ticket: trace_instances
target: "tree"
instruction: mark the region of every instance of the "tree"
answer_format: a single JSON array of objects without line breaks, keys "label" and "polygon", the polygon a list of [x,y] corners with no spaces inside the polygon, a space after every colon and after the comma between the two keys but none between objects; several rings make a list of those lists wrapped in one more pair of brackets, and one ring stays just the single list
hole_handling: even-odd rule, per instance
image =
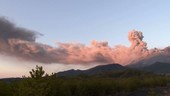
[{"label": "tree", "polygon": [[50,96],[48,95],[50,91],[50,87],[49,83],[51,83],[48,81],[51,81],[47,78],[49,76],[45,77],[45,72],[46,71],[44,71],[42,66],[40,66],[36,65],[36,68],[31,70],[32,71],[29,71],[31,77],[25,78],[27,77],[22,76],[24,77],[22,81],[20,81],[17,88],[16,93],[14,93],[14,96]]},{"label": "tree", "polygon": [[43,67],[41,66],[36,65],[36,69],[31,69],[33,70],[29,72],[31,76],[31,78],[38,79],[42,78],[44,76],[45,72],[43,69]]}]

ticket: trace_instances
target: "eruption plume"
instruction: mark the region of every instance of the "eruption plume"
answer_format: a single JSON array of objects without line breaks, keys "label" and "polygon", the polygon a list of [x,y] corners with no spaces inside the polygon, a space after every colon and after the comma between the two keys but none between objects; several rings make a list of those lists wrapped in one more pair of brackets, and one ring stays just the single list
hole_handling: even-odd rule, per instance
[{"label": "eruption plume", "polygon": [[136,49],[140,48],[142,52],[143,51],[147,51],[147,44],[143,41],[142,41],[144,37],[142,33],[143,32],[138,31],[140,32],[133,30],[128,33],[128,38],[131,43],[131,49]]},{"label": "eruption plume", "polygon": [[157,59],[153,59],[154,57],[169,56],[170,52],[168,47],[163,50],[157,49],[153,49],[149,50],[147,49],[147,45],[143,40],[144,36],[143,36],[142,32],[134,30],[130,31],[128,35],[128,38],[131,43],[131,47],[127,47],[122,45],[117,46],[113,48],[108,45],[108,42],[104,42],[92,41],[90,45],[87,46],[83,44],[77,43],[64,43],[58,42],[58,47],[56,48],[52,47],[48,45],[42,44],[36,42],[36,38],[41,34],[38,33],[24,28],[18,27],[14,24],[9,21],[6,18],[2,17],[0,19],[0,53],[2,54],[15,56],[22,59],[27,60],[29,60],[44,63],[51,63],[72,64],[100,64],[115,63],[119,63],[125,65],[133,63],[135,63],[142,60],[143,61],[147,60],[148,58],[152,58],[152,62],[153,61]]}]

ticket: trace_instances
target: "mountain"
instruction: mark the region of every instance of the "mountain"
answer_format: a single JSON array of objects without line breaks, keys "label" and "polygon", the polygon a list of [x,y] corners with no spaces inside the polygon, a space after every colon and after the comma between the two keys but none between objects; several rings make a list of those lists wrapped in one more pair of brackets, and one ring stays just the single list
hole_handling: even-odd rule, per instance
[{"label": "mountain", "polygon": [[56,73],[58,77],[59,76],[75,76],[85,74],[86,75],[90,75],[97,74],[110,71],[116,71],[123,70],[127,69],[127,68],[119,64],[108,64],[106,65],[102,65],[91,68],[87,70],[75,70],[73,69],[61,72]]},{"label": "mountain", "polygon": [[75,76],[80,75],[86,73],[82,70],[76,70],[72,69],[70,70],[64,71],[56,73],[57,76]]},{"label": "mountain", "polygon": [[0,81],[6,82],[10,83],[11,82],[22,80],[22,78],[1,78]]},{"label": "mountain", "polygon": [[149,66],[157,62],[159,62],[170,63],[170,46],[162,50],[159,51],[163,53],[160,55],[161,54],[156,54],[144,57],[140,60],[136,62],[130,63],[132,64],[127,65],[127,67],[134,68],[139,68]]},{"label": "mountain", "polygon": [[164,74],[170,73],[170,63],[167,63],[157,62],[153,64],[151,64],[151,65],[140,68],[138,68],[144,71],[147,71],[157,73],[166,73]]}]

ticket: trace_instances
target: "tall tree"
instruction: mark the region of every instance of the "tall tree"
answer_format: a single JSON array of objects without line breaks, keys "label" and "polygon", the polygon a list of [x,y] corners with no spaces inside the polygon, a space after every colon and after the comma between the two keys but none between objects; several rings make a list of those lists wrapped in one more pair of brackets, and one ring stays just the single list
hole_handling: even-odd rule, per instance
[{"label": "tall tree", "polygon": [[43,69],[43,67],[41,66],[36,65],[36,69],[31,69],[33,70],[29,72],[31,76],[31,78],[38,79],[42,78],[44,76],[45,72]]}]

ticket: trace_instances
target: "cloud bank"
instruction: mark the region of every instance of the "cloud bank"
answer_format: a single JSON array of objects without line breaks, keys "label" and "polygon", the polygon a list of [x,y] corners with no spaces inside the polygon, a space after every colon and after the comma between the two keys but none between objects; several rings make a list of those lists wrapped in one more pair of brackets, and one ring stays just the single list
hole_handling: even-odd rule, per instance
[{"label": "cloud bank", "polygon": [[4,17],[0,17],[0,54],[14,56],[24,60],[31,61],[33,61],[48,64],[52,63],[71,64],[99,64],[118,63],[124,65],[135,63],[139,61],[144,60],[143,61],[148,58],[152,58],[153,60],[151,61],[157,60],[152,57],[154,57],[169,56],[170,52],[170,47],[168,47],[162,50],[160,49],[147,49],[147,43],[143,41],[144,36],[143,36],[142,32],[134,30],[130,31],[128,34],[128,39],[131,43],[131,47],[122,46],[124,45],[120,45],[113,47],[108,46],[108,42],[104,42],[92,41],[90,45],[86,45],[79,43],[63,43],[59,42],[57,43],[58,47],[55,48],[45,44],[43,44],[36,42],[36,39],[40,34],[31,30],[30,30],[16,26],[16,25],[5,18]]}]

